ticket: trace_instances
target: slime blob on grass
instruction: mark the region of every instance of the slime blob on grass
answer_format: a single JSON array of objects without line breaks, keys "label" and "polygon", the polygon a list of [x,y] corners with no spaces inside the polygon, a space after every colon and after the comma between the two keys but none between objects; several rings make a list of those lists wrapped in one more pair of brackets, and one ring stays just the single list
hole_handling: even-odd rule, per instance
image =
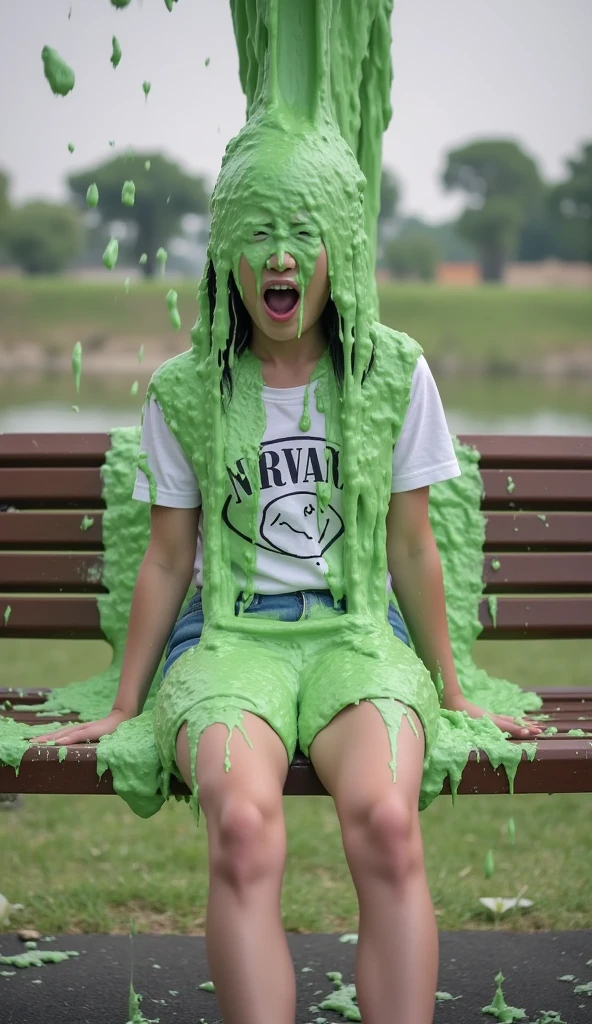
[{"label": "slime blob on grass", "polygon": [[102,259],[104,264],[107,269],[112,270],[116,266],[118,258],[118,239],[112,238],[105,249]]},{"label": "slime blob on grass", "polygon": [[122,57],[122,52],[121,47],[118,40],[116,36],[112,36],[112,52],[110,60],[115,70],[118,66]]},{"label": "slime blob on grass", "polygon": [[65,96],[74,88],[75,80],[75,76],[74,72],[55,50],[47,46],[44,46],[41,53],[44,69],[45,76],[54,94],[58,95]]}]

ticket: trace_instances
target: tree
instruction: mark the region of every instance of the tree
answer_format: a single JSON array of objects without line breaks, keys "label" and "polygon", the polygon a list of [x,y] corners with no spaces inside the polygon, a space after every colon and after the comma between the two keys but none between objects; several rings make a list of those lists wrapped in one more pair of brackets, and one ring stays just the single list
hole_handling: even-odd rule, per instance
[{"label": "tree", "polygon": [[459,219],[457,229],[460,235],[475,245],[479,253],[483,279],[487,281],[498,281],[502,279],[504,263],[516,248],[521,227],[529,215],[542,205],[543,186],[536,163],[512,140],[481,140],[450,152],[442,179],[445,188],[450,191],[461,190],[468,196],[468,206]]},{"label": "tree", "polygon": [[6,248],[9,256],[26,274],[54,274],[64,270],[82,248],[84,230],[79,213],[72,206],[35,201],[14,209],[10,213],[6,222]]},{"label": "tree", "polygon": [[[158,247],[166,247],[170,239],[181,232],[181,218],[188,213],[205,214],[209,207],[209,197],[203,178],[186,174],[179,166],[159,154],[135,154],[127,157],[119,156],[83,173],[70,176],[68,180],[70,188],[79,201],[84,201],[89,185],[94,182],[98,186],[99,196],[98,210],[103,223],[118,221],[130,222],[137,228],[133,251],[137,260],[146,252],[147,259],[142,268],[146,276],[153,276],[156,264],[155,258]],[[135,185],[135,201],[133,206],[122,205],[121,196],[124,182],[132,180]]]},{"label": "tree", "polygon": [[560,228],[562,234],[573,248],[580,259],[592,262],[592,141],[582,145],[581,156],[566,161],[569,172],[567,179],[550,190],[549,207],[555,222]]},{"label": "tree", "polygon": [[383,265],[396,277],[418,279],[426,281],[434,279],[437,267],[441,257],[439,246],[427,233],[418,232],[407,236],[390,239],[385,245],[383,255]]}]

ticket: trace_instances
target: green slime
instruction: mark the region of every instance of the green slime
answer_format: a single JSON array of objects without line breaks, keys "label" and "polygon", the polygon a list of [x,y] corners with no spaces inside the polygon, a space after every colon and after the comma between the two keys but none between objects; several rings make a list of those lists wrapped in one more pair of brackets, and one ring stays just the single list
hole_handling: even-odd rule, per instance
[{"label": "green slime", "polygon": [[[438,689],[413,651],[394,637],[386,619],[386,513],[391,495],[392,451],[405,416],[420,345],[377,322],[373,271],[374,229],[368,230],[369,209],[378,209],[381,134],[388,109],[390,0],[360,4],[302,1],[298,4],[233,3],[232,10],[250,119],[228,146],[213,198],[209,259],[216,273],[217,301],[210,311],[205,273],[199,288],[199,317],[189,350],[164,364],[152,379],[148,392],[159,400],[169,426],[195,468],[202,488],[205,537],[203,602],[205,623],[200,645],[177,660],[162,687],[158,672],[141,714],[99,741],[97,773],[112,770],[115,790],[143,817],[155,813],[168,796],[177,729],[187,719],[193,756],[202,730],[213,721],[243,731],[243,710],[255,709],[281,736],[291,758],[298,741],[305,754],[315,734],[342,708],[361,699],[371,699],[383,717],[391,742],[393,780],[398,730],[408,705],[418,712],[427,738],[419,807],[423,809],[438,795],[448,775],[454,798],[471,750],[484,750],[495,768],[503,764],[511,786],[523,752],[534,758],[535,743],[509,743],[491,720],[440,709]],[[313,375],[317,407],[325,416],[327,443],[341,446],[345,537],[327,551],[327,584],[335,599],[347,597],[347,612],[291,623],[233,614],[240,589],[247,603],[252,592],[259,493],[258,456],[265,425],[260,362],[248,352],[236,360],[230,350],[234,389],[231,402],[220,395],[221,360],[229,335],[228,284],[244,254],[259,284],[269,256],[290,252],[296,260],[303,302],[322,243],[327,251],[332,298],[341,320],[345,380],[339,387],[325,357]],[[119,680],[133,588],[149,536],[149,506],[130,500],[137,464],[148,477],[151,501],[157,497],[145,455],[138,458],[139,429],[114,429],[103,472],[106,511],[103,520],[106,593],[98,597],[102,631],[114,650],[108,671],[50,693],[43,716],[77,712],[82,720],[98,719],[110,711]],[[466,697],[492,712],[519,714],[540,706],[540,698],[475,667],[470,653],[479,631],[484,522],[479,509],[482,488],[477,451],[456,445],[463,476],[431,488],[430,514],[443,565],[449,628],[459,682]],[[241,536],[224,528],[221,513],[226,496],[227,467],[242,458],[253,491],[242,504]],[[308,710],[298,736],[291,709],[261,705],[264,681],[272,697],[289,678],[290,687],[306,668]],[[47,731],[47,724],[32,727],[3,718],[0,722],[0,758],[17,770],[29,736]],[[331,499],[331,479],[316,485],[321,506]],[[202,699],[198,717],[194,714],[197,675]],[[191,803],[198,817],[198,790],[194,779]],[[245,658],[246,650],[257,660],[258,673]],[[238,584],[237,568],[247,583]],[[253,237],[265,225],[265,237]],[[225,767],[231,769],[228,744]]]},{"label": "green slime", "polygon": [[496,985],[496,991],[492,1003],[482,1008],[482,1013],[492,1015],[503,1024],[512,1024],[512,1022],[526,1019],[526,1013],[524,1009],[511,1006],[506,1004],[502,989],[502,984],[505,979],[500,971],[495,977]]},{"label": "green slime", "polygon": [[75,80],[75,76],[74,72],[55,50],[47,46],[43,46],[41,54],[45,76],[54,94],[65,96],[74,88]]},{"label": "green slime", "polygon": [[122,52],[121,47],[118,40],[116,36],[112,36],[112,52],[110,60],[115,70],[118,66],[122,57]]}]

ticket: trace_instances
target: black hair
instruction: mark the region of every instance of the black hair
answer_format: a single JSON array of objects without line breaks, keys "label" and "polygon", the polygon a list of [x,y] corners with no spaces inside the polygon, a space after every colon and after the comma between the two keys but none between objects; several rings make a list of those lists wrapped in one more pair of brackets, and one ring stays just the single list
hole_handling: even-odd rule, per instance
[{"label": "black hair", "polygon": [[[229,363],[229,356],[234,338],[234,355],[237,360],[249,346],[252,338],[252,322],[240,295],[234,276],[231,271],[228,281],[228,308],[230,327],[226,346],[222,353],[222,368],[221,389],[223,396],[230,398],[232,394],[232,373]],[[343,321],[332,298],[329,298],[324,308],[319,321],[327,341],[329,354],[337,383],[341,387],[344,377],[344,359],[342,339]],[[207,284],[210,320],[210,330],[212,329],[217,292],[217,280],[214,266],[210,259],[207,270]],[[373,352],[362,379],[362,384],[372,367],[374,356]],[[354,360],[355,342],[352,352],[352,365]]]}]

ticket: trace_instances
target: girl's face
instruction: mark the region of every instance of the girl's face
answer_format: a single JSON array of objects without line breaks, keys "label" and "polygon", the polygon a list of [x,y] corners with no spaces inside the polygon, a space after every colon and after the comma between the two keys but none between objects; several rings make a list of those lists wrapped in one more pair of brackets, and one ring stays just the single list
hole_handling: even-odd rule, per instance
[{"label": "girl's face", "polygon": [[[280,232],[270,224],[257,226],[239,261],[239,278],[243,302],[255,326],[269,339],[277,342],[290,341],[304,334],[317,323],[330,296],[330,288],[326,250],[316,232],[303,220],[298,219],[287,232]],[[260,289],[256,282],[260,274]]]}]

